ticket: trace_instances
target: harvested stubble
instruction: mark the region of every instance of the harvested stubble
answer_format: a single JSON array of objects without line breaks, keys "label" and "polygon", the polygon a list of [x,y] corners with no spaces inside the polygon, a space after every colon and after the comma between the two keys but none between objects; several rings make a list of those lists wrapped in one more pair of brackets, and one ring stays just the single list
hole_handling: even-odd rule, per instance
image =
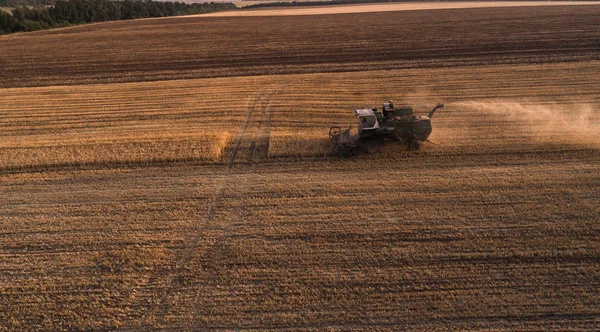
[{"label": "harvested stubble", "polygon": [[[392,329],[398,326],[419,329],[449,326],[459,329],[532,329],[577,327],[593,329],[597,309],[598,251],[598,151],[593,147],[557,140],[543,131],[535,141],[527,128],[544,124],[515,122],[510,110],[546,109],[576,116],[577,106],[600,102],[596,89],[597,62],[582,63],[512,66],[510,72],[503,66],[252,77],[231,80],[207,79],[168,82],[172,93],[157,94],[153,83],[70,87],[60,98],[55,93],[63,88],[16,88],[0,97],[12,101],[33,95],[18,109],[3,108],[5,146],[28,148],[42,141],[49,147],[80,140],[98,145],[114,137],[135,143],[232,132],[225,156],[235,156],[230,166],[149,163],[136,169],[69,170],[24,171],[1,174],[0,243],[2,248],[0,318],[8,328],[136,328],[163,327],[178,329],[263,327]],[[417,154],[393,150],[345,161],[315,158],[326,147],[328,126],[355,124],[350,110],[392,98],[417,106],[418,112],[424,112],[442,96],[448,96],[447,107],[435,115],[433,140],[440,145],[426,145]],[[268,136],[268,159],[249,159],[253,149],[261,147]],[[499,111],[491,110],[516,93],[521,101]],[[85,99],[114,99],[100,110]],[[49,102],[58,110],[48,115]],[[85,121],[72,121],[78,117],[93,117]],[[561,319],[548,319],[559,312]]]},{"label": "harvested stubble", "polygon": [[[184,80],[143,83],[0,89],[1,148],[57,147],[84,141],[89,148],[109,142],[145,144],[150,139],[162,142],[230,133],[231,137],[223,156],[227,163],[152,163],[131,167],[53,167],[0,170],[0,330],[168,329],[277,330],[387,330],[410,329],[504,330],[597,329],[600,309],[599,148],[559,138],[543,130],[534,135],[526,129],[537,122],[522,123],[493,109],[503,102],[520,112],[530,109],[578,110],[569,106],[600,104],[598,89],[599,61],[455,67],[455,57],[470,57],[483,65],[491,62],[475,36],[481,32],[487,48],[509,44],[517,60],[543,62],[544,55],[562,49],[547,60],[583,58],[596,51],[597,17],[592,6],[584,13],[570,9],[507,10],[474,12],[444,11],[434,14],[390,15],[407,24],[389,25],[390,20],[379,21],[387,27],[417,29],[410,37],[380,30],[409,44],[432,37],[436,31],[421,31],[412,21],[425,17],[450,19],[441,29],[467,16],[483,23],[466,23],[457,30],[473,29],[470,35],[449,39],[450,46],[437,61],[444,68]],[[38,56],[28,52],[35,74],[19,65],[26,55],[9,62],[12,69],[0,73],[20,85],[82,82],[90,78],[160,79],[165,66],[157,52],[163,52],[176,68],[173,78],[210,58],[222,69],[243,58],[247,59],[235,71],[265,61],[269,54],[255,47],[233,59],[221,52],[240,52],[241,46],[202,44],[184,31],[200,31],[213,39],[215,30],[279,49],[279,34],[255,35],[257,42],[247,36],[259,19],[208,24],[212,30],[197,30],[196,22],[176,19],[110,23],[12,37],[3,40],[49,39],[40,44],[84,40],[77,33],[105,34],[111,54],[133,57],[110,73],[95,52],[93,66],[77,67],[76,61],[90,61],[93,56],[55,59],[82,71],[47,72]],[[326,140],[328,127],[354,124],[350,111],[389,99],[415,105],[420,113],[442,100],[449,105],[435,116],[432,140],[440,145],[426,145],[417,153],[393,151],[346,160],[273,156],[314,151],[285,147],[290,141],[305,144],[304,137]],[[362,37],[378,45],[387,45],[371,25],[356,25],[356,17],[372,23],[380,15],[303,18],[286,26],[296,33],[299,22],[316,23],[286,42],[295,46],[312,45],[291,63],[311,53],[314,59],[329,59],[327,37],[320,43],[305,38],[324,24],[350,23]],[[339,29],[333,49],[363,71],[379,64],[359,62],[361,52],[373,53],[371,48],[356,49],[356,36]],[[113,37],[149,32],[139,25],[155,26],[152,38],[136,39],[153,46],[135,53],[114,44],[129,39]],[[156,40],[174,41],[203,56],[197,63],[189,53],[157,46]],[[156,60],[123,76],[120,69],[138,65],[144,55]],[[285,21],[270,18],[272,25],[257,27],[279,32]],[[519,39],[523,29],[512,35],[505,33],[508,26],[525,29],[527,38]],[[564,23],[580,14],[584,20],[572,26]],[[590,121],[598,120],[598,110],[592,107]],[[540,46],[531,58],[527,50]],[[61,45],[72,52],[75,45]],[[10,74],[23,71],[23,78]]]},{"label": "harvested stubble", "polygon": [[534,63],[597,60],[599,52],[597,18],[600,14],[600,5],[583,6],[494,8],[368,13],[356,14],[274,17],[193,17],[185,17],[103,23],[25,34],[18,34],[0,38],[0,87],[104,83],[229,76],[352,71],[383,69],[420,68],[509,63]]}]

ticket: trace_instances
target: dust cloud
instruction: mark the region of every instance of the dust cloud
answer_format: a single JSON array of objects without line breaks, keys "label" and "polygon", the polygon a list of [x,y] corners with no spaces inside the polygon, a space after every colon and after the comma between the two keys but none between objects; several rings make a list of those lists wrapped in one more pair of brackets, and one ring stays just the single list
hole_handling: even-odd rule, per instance
[{"label": "dust cloud", "polygon": [[600,149],[600,112],[595,110],[590,104],[541,104],[504,101],[464,101],[447,104],[458,110],[475,113],[477,121],[489,121],[496,122],[507,130],[517,129],[531,134],[534,141],[552,143],[581,144]]}]

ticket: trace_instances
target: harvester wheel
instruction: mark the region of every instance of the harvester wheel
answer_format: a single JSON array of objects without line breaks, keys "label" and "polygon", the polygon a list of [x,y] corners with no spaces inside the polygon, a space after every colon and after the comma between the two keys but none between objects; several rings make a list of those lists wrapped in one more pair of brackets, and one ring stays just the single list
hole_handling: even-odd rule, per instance
[{"label": "harvester wheel", "polygon": [[333,155],[338,156],[336,157],[347,158],[356,155],[355,147],[344,144],[334,146],[332,151]]},{"label": "harvester wheel", "polygon": [[416,140],[413,139],[408,142],[408,150],[413,151],[419,150],[420,146],[420,143]]}]

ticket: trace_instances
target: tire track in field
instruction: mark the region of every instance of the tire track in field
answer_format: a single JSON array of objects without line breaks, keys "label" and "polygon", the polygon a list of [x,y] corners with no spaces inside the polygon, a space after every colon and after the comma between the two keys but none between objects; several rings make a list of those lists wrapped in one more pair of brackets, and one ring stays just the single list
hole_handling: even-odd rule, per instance
[{"label": "tire track in field", "polygon": [[[206,230],[212,227],[212,222],[224,196],[225,191],[229,183],[228,177],[224,175],[212,201],[209,205],[206,218],[197,228],[196,234],[191,240],[191,245],[186,248],[175,265],[175,271],[169,274],[164,292],[144,321],[148,324],[145,328],[159,328],[168,324],[164,321],[170,309],[168,300],[173,295],[175,290],[185,285],[189,273],[186,268],[192,260],[205,237]],[[265,137],[269,139],[268,131],[269,115],[268,110],[271,98],[278,90],[268,88],[269,93],[259,92],[255,93],[247,103],[247,113],[239,136],[232,145],[229,153],[223,153],[228,158],[223,162],[227,169],[232,168],[238,158],[240,151],[244,146],[244,141],[250,140],[251,144],[250,155],[257,146],[257,139]],[[211,262],[213,267],[224,247],[223,242],[218,239],[206,252],[203,256],[211,257]],[[248,139],[248,133],[259,104],[261,111],[261,116],[257,132],[252,133]],[[228,224],[218,228],[226,229],[232,223],[228,222]],[[198,321],[195,311],[193,322]],[[239,205],[235,212],[239,214]],[[195,327],[190,324],[190,328]]]},{"label": "tire track in field", "polygon": [[250,156],[249,158],[251,162],[257,163],[267,158],[268,154],[270,138],[271,115],[270,109],[272,96],[281,92],[281,88],[277,90],[273,90],[263,102],[261,108],[261,117],[258,130],[251,143]]},{"label": "tire track in field", "polygon": [[[240,179],[236,181],[238,188],[249,188],[254,180],[254,176],[259,163],[268,157],[268,149],[270,137],[271,111],[270,113],[272,96],[281,93],[283,87],[271,88],[267,96],[260,101],[261,116],[256,129],[248,138],[251,143],[248,153],[248,159],[251,163],[249,171]],[[232,216],[224,221],[219,227],[220,237],[216,239],[214,245],[205,251],[206,262],[203,266],[203,270],[208,272],[209,276],[206,280],[210,282],[219,280],[221,272],[218,267],[218,263],[226,259],[227,251],[230,246],[231,238],[229,229],[234,226],[235,221],[244,221],[243,205],[239,200],[234,204]],[[194,303],[193,320],[187,321],[185,325],[187,329],[196,329],[202,325],[202,310],[205,306],[202,300],[202,287],[198,287]],[[209,288],[213,284],[208,284]]]},{"label": "tire track in field", "polygon": [[[144,318],[144,329],[158,328],[164,324],[165,317],[169,310],[168,298],[172,295],[174,290],[182,285],[185,281],[186,266],[190,263],[203,238],[205,230],[209,227],[215,215],[215,213],[223,197],[224,192],[227,185],[227,179],[224,175],[220,180],[221,182],[215,195],[212,201],[209,205],[207,215],[203,223],[198,223],[195,236],[191,240],[191,244],[186,247],[175,264],[175,271],[168,274],[163,293],[150,311]],[[258,91],[248,100],[247,105],[248,110],[240,133],[237,139],[233,145],[228,157],[224,162],[227,168],[232,168],[251,121],[257,104],[261,97]]]}]

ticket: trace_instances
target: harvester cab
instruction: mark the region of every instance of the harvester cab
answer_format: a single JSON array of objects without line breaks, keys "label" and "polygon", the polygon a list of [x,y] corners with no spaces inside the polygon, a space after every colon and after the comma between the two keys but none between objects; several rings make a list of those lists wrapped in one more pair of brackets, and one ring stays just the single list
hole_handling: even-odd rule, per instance
[{"label": "harvester cab", "polygon": [[360,109],[354,111],[354,115],[358,118],[359,125],[358,129],[361,136],[372,136],[377,130],[377,129],[381,128],[379,121],[380,121],[380,115],[378,118],[378,111],[373,109]]}]

